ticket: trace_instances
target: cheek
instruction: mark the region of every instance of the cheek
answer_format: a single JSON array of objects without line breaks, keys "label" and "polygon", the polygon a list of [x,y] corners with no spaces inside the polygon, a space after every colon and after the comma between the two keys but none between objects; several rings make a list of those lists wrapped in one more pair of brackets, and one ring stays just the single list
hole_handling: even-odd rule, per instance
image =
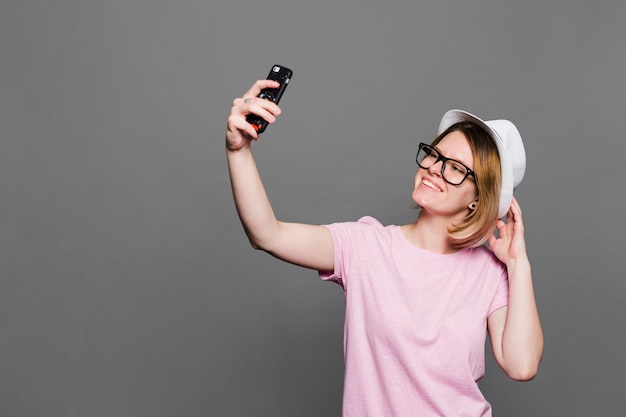
[{"label": "cheek", "polygon": [[422,194],[419,189],[421,184],[422,176],[418,171],[415,176],[414,179],[413,188],[411,198],[412,196],[413,201],[419,205],[421,205],[421,201],[422,199],[420,195]]},{"label": "cheek", "polygon": [[414,184],[417,185],[422,181],[423,177],[427,174],[427,170],[426,170],[422,168],[418,168],[415,174],[414,179]]},{"label": "cheek", "polygon": [[464,195],[465,199],[471,203],[472,202],[478,199],[478,194],[477,190],[475,186],[471,187],[464,193]]}]

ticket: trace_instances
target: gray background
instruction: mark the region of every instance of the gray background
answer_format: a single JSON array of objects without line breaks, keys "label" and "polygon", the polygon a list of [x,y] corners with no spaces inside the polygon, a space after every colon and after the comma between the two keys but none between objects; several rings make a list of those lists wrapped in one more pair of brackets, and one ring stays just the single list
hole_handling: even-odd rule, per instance
[{"label": "gray background", "polygon": [[339,416],[341,403],[343,294],[337,285],[319,282],[314,272],[282,263],[249,247],[237,218],[229,190],[222,138],[231,102],[275,64],[290,66],[296,73],[282,103],[283,115],[254,149],[275,210],[282,219],[314,223],[353,220],[367,214],[396,225],[412,221],[417,213],[409,208],[417,141],[432,139],[440,117],[448,108],[462,108],[487,118],[509,117],[520,127],[528,153],[527,175],[517,194],[524,212],[538,301],[546,335],[546,350],[539,376],[530,383],[510,382],[489,357],[488,374],[481,384],[497,416],[622,416],[626,407],[626,305],[625,206],[626,2],[550,0],[541,2],[482,0],[375,1],[209,0],[4,0],[0,6],[0,416]]}]

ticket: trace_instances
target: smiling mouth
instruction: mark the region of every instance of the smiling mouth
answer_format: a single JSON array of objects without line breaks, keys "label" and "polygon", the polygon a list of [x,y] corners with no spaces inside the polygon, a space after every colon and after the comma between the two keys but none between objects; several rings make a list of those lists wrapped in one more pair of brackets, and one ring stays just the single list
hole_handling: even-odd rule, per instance
[{"label": "smiling mouth", "polygon": [[441,192],[444,191],[433,183],[425,179],[423,179],[422,182],[422,184],[431,189],[435,191]]}]

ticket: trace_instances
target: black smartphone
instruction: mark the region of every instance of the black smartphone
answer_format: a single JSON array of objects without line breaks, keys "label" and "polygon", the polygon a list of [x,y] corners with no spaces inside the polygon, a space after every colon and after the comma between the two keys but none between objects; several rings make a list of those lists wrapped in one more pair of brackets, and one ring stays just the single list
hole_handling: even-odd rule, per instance
[{"label": "black smartphone", "polygon": [[[280,84],[280,86],[276,88],[268,88],[262,90],[258,97],[272,101],[277,104],[278,104],[283,94],[293,75],[293,71],[290,69],[280,65],[273,65],[266,79],[277,80]],[[264,132],[268,124],[269,123],[262,118],[255,115],[248,115],[246,119],[255,129],[259,134]]]}]

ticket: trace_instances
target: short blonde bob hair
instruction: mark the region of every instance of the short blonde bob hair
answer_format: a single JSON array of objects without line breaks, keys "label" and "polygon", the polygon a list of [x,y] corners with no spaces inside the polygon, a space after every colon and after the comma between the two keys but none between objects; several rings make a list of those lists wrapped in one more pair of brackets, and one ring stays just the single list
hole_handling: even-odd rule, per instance
[{"label": "short blonde bob hair", "polygon": [[487,131],[475,123],[464,121],[452,125],[434,139],[431,146],[436,146],[445,136],[454,131],[458,131],[464,134],[468,141],[472,151],[478,202],[475,209],[468,209],[468,214],[460,223],[451,225],[448,230],[448,241],[453,248],[457,249],[482,246],[493,232],[496,225],[502,180],[502,175],[498,150],[494,141]]}]

